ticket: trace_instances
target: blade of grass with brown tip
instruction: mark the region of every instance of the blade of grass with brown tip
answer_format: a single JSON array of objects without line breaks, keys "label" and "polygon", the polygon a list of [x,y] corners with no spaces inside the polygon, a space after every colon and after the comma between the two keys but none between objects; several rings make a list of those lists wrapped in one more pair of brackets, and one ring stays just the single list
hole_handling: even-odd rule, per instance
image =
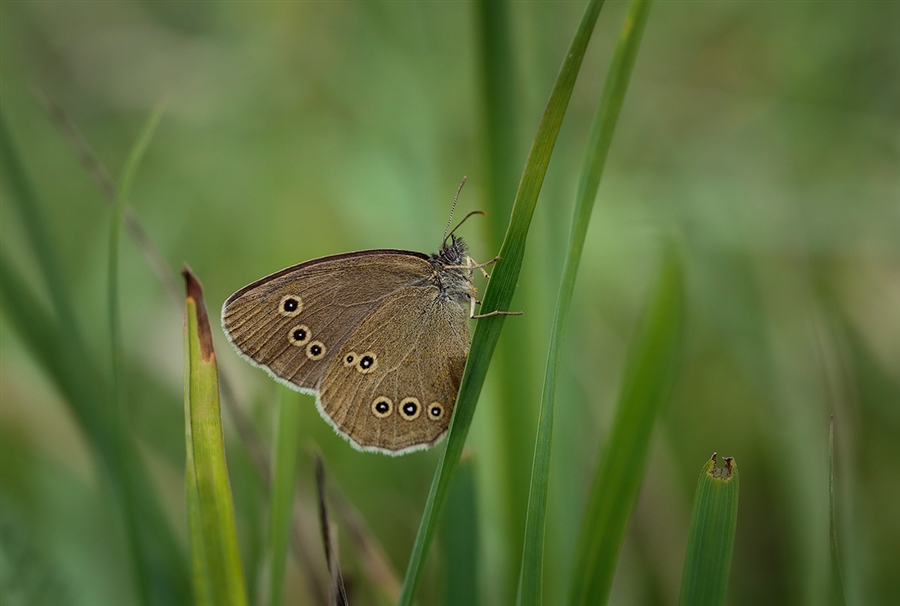
[{"label": "blade of grass with brown tip", "polygon": [[[209,592],[216,606],[246,606],[248,601],[237,541],[232,495],[227,471],[218,387],[218,376],[211,331],[200,284],[187,267],[183,272],[187,288],[185,330],[186,373],[185,394],[186,420],[190,427],[186,434],[193,464],[194,479],[197,499],[195,511],[199,511],[200,533],[191,532],[192,539],[202,537],[202,549],[196,544],[192,550],[193,568],[195,575],[205,569]],[[195,586],[195,595],[207,595],[207,585]],[[189,507],[192,491],[191,480],[187,480]]]}]

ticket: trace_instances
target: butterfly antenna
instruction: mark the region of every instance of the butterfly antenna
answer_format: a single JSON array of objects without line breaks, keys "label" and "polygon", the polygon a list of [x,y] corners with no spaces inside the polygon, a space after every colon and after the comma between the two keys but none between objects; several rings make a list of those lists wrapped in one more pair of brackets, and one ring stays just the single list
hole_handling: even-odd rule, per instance
[{"label": "butterfly antenna", "polygon": [[455,231],[470,217],[474,215],[481,215],[483,216],[487,214],[483,211],[479,210],[475,210],[467,214],[445,237],[444,242],[445,244],[447,237],[452,236]]},{"label": "butterfly antenna", "polygon": [[451,210],[450,216],[445,230],[442,242],[446,242],[447,236],[453,233],[448,234],[454,213],[461,190],[464,185],[466,181],[466,176],[463,176],[462,180],[459,186],[455,196]]}]

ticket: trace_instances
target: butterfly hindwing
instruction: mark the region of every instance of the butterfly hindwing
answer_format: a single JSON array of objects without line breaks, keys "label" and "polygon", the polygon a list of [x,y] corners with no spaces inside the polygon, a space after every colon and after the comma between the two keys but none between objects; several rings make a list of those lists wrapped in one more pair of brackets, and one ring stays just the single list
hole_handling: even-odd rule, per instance
[{"label": "butterfly hindwing", "polygon": [[376,250],[325,257],[287,268],[251,284],[232,295],[223,305],[222,324],[227,336],[236,349],[251,362],[268,370],[274,377],[301,391],[316,391],[326,368],[347,338],[361,322],[395,292],[428,281],[433,272],[425,254],[395,250]]},{"label": "butterfly hindwing", "polygon": [[366,316],[342,342],[340,350],[331,359],[322,381],[318,403],[321,411],[343,436],[350,438],[358,448],[396,454],[430,446],[445,433],[449,425],[469,346],[468,313],[466,304],[442,296],[433,284],[394,292]]}]

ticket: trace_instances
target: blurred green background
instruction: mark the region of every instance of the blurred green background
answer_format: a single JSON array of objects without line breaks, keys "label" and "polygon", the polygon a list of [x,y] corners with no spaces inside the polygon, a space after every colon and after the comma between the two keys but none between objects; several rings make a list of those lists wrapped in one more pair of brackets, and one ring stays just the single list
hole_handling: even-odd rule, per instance
[{"label": "blurred green background", "polygon": [[[565,594],[582,509],[615,401],[627,343],[655,274],[660,233],[674,233],[685,249],[689,300],[688,348],[676,394],[661,424],[613,587],[613,604],[676,604],[691,504],[698,472],[713,451],[736,458],[741,468],[741,499],[729,595],[730,604],[821,604],[828,590],[828,415],[835,414],[838,533],[850,603],[885,604],[900,597],[900,166],[900,2],[659,2],[653,7],[597,201],[575,297],[558,397],[545,562],[546,603],[557,604]],[[62,108],[115,179],[152,108],[165,98],[169,103],[134,182],[130,204],[174,273],[186,261],[202,281],[212,317],[230,293],[265,274],[314,257],[379,246],[435,252],[460,178],[468,175],[457,212],[510,207],[531,138],[583,6],[578,2],[522,2],[507,6],[514,67],[500,87],[484,87],[479,4],[376,2],[83,3],[3,2],[0,6],[0,96],[4,119],[37,191],[74,300],[70,302],[98,368],[109,369],[106,272],[110,207],[36,95],[39,89]],[[4,313],[0,324],[0,598],[4,604],[136,604],[122,525],[91,450],[46,373],[23,346],[19,329]],[[479,594],[485,604],[508,603],[514,594],[540,386],[549,329],[585,137],[626,5],[609,2],[599,19],[538,205],[514,308],[527,312],[506,322],[501,345],[470,433],[478,519]],[[129,420],[169,521],[186,547],[183,475],[182,310],[173,305],[132,240],[122,237],[120,276]],[[330,430],[303,396],[300,502],[314,525],[311,450],[322,450],[331,482],[357,507],[402,579],[438,451],[395,458],[357,452]],[[264,529],[265,493],[244,445],[226,417],[226,441],[245,569],[251,583]],[[277,384],[238,359],[215,326],[219,363],[265,444],[272,441]],[[3,255],[21,271],[34,273],[37,262],[4,178],[0,211]],[[489,175],[487,106],[500,94],[511,109],[502,149],[513,176]],[[494,211],[460,229],[478,260],[496,255],[508,215]],[[355,605],[376,602],[343,527],[341,555]],[[446,588],[438,538],[419,603],[438,603]],[[296,559],[289,559],[284,603],[304,603],[310,594]]]}]

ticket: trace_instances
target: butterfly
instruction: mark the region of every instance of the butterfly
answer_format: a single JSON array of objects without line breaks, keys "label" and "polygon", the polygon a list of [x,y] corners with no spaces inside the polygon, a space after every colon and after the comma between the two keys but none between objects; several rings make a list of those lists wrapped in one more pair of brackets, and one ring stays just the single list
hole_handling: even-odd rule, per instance
[{"label": "butterfly", "polygon": [[227,299],[222,309],[222,325],[229,340],[241,356],[293,389],[316,396],[317,409],[335,430],[358,449],[397,455],[433,446],[448,430],[470,345],[469,319],[509,312],[474,315],[475,291],[472,272],[500,260],[478,265],[468,257],[465,242],[451,231],[436,254],[392,249],[365,250],[314,259],[277,272],[241,288]]}]

